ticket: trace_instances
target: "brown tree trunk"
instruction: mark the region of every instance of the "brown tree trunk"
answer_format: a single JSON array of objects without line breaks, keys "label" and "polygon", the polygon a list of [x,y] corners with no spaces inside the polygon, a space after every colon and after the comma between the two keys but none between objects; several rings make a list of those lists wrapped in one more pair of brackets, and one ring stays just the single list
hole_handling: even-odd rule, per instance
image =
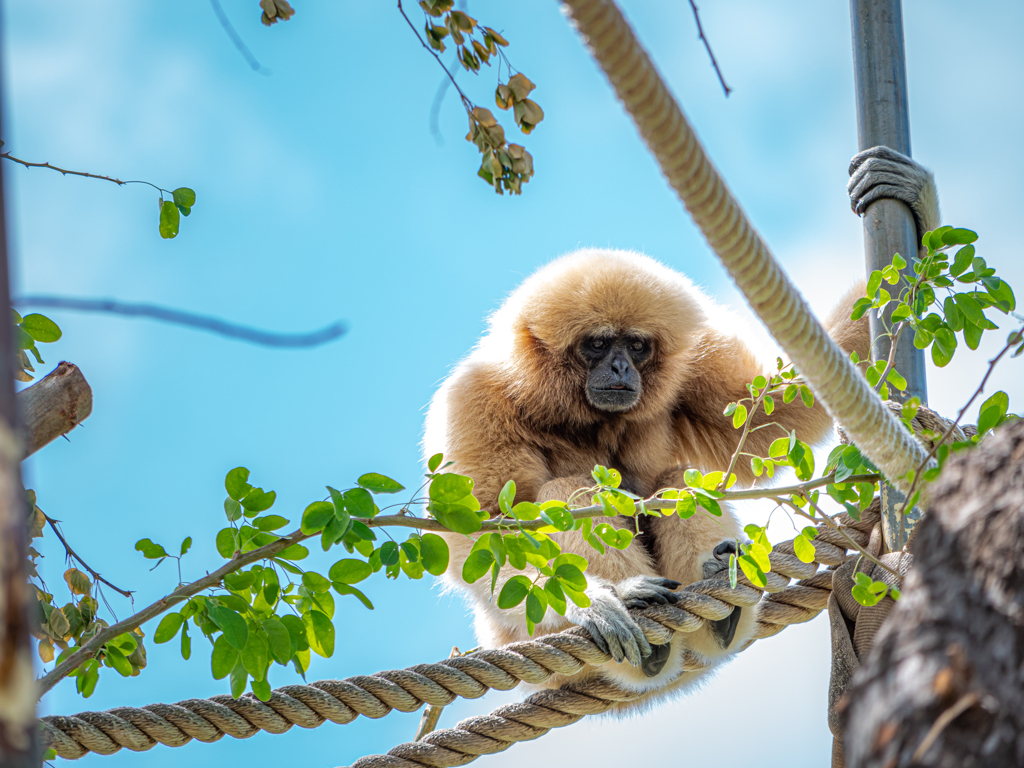
[{"label": "brown tree trunk", "polygon": [[975,449],[950,459],[933,490],[931,507],[914,538],[915,563],[901,597],[876,638],[871,652],[853,679],[844,713],[846,762],[850,768],[895,768],[899,766],[940,766],[952,768],[1024,766],[1024,419],[1005,425]]}]

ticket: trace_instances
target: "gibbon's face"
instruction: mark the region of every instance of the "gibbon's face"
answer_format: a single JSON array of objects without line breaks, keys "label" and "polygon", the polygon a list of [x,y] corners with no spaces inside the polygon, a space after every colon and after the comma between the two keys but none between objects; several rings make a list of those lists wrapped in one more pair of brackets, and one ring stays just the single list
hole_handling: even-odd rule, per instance
[{"label": "gibbon's face", "polygon": [[643,336],[633,333],[619,334],[596,334],[585,337],[580,343],[578,350],[581,357],[589,369],[586,387],[586,395],[589,403],[600,410],[615,413],[624,412],[636,405],[642,395],[642,382],[639,368],[650,358],[653,351],[651,342]]}]

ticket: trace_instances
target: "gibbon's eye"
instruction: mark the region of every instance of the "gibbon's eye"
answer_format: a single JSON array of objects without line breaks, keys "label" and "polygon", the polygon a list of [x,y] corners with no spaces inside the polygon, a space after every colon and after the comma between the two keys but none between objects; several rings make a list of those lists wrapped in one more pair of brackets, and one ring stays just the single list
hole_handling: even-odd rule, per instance
[{"label": "gibbon's eye", "polygon": [[642,351],[644,348],[644,342],[640,340],[635,340],[631,342],[630,347],[633,351]]},{"label": "gibbon's eye", "polygon": [[590,345],[592,349],[597,350],[602,350],[606,348],[606,343],[604,339],[599,338],[595,338],[590,341]]}]

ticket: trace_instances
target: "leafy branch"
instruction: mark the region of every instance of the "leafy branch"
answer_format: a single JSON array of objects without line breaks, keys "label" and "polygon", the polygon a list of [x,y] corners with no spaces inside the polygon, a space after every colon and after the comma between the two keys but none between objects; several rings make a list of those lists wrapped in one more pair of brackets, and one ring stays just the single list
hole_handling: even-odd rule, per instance
[{"label": "leafy branch", "polygon": [[[160,209],[159,232],[163,239],[172,239],[178,235],[181,215],[188,216],[196,200],[195,192],[187,187],[181,187],[174,190],[167,190],[145,180],[123,180],[110,176],[60,168],[48,162],[41,163],[28,161],[16,157],[7,152],[2,152],[0,158],[9,160],[28,168],[44,168],[58,172],[65,176],[70,175],[106,181],[122,186],[130,184],[140,184],[150,186],[160,193],[159,203]],[[164,194],[170,195],[171,200],[164,200]],[[0,141],[0,147],[5,142]]]}]

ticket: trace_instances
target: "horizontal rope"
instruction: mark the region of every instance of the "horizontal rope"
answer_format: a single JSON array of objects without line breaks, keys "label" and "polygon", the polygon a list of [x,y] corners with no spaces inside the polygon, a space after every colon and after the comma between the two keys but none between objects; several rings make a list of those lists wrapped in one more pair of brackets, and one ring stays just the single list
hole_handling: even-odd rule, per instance
[{"label": "horizontal rope", "polygon": [[[559,633],[405,669],[276,688],[266,703],[247,693],[238,699],[223,695],[177,702],[40,718],[41,742],[65,759],[76,759],[89,753],[112,754],[123,748],[142,752],[160,744],[176,747],[192,741],[214,742],[225,736],[248,738],[259,732],[284,733],[294,725],[313,729],[328,721],[346,725],[360,715],[379,719],[394,710],[410,713],[426,703],[443,706],[459,698],[478,698],[491,689],[510,690],[522,682],[541,685],[554,674],[572,676],[589,664],[599,665],[611,660],[581,627]],[[770,557],[772,565],[764,595],[741,574],[735,590],[722,578],[699,581],[680,590],[678,603],[629,612],[652,644],[667,643],[675,632],[691,632],[729,615],[734,607],[759,606],[759,620],[753,639],[772,636],[791,624],[810,620],[825,607],[831,587],[831,571],[818,572],[818,565],[837,565],[845,561],[847,541],[836,532],[822,525],[814,541],[816,561],[807,565],[795,557],[791,541],[776,546]],[[386,756],[363,757],[358,766],[423,765],[462,765],[479,755],[503,750],[513,742],[537,737],[550,728],[565,725],[637,696],[602,681],[574,690],[572,686],[539,692],[522,703],[504,706],[490,716],[463,721],[457,728],[431,732],[415,748],[402,744]],[[850,537],[863,546],[879,516],[877,503],[856,522],[844,514],[835,517]],[[704,662],[694,653],[684,657],[683,672],[704,669]],[[801,580],[788,586],[789,579]]]}]

